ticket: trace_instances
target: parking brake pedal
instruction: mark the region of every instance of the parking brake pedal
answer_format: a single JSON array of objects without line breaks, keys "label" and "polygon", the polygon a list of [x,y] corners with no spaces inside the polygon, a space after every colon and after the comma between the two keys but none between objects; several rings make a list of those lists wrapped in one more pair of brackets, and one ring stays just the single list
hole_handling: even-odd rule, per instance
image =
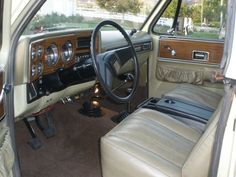
[{"label": "parking brake pedal", "polygon": [[53,116],[51,112],[47,112],[43,115],[45,115],[47,121],[47,125],[44,125],[43,122],[42,122],[40,117],[38,116],[35,117],[35,120],[38,127],[43,133],[47,138],[50,138],[56,135],[56,128],[54,123]]}]

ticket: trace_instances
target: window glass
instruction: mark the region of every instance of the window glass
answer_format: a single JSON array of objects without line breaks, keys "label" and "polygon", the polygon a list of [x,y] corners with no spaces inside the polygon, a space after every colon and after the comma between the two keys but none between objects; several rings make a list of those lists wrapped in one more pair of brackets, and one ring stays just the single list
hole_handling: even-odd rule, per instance
[{"label": "window glass", "polygon": [[177,23],[174,29],[172,31],[172,27],[175,16],[178,0],[172,0],[172,1],[162,15],[160,19],[159,19],[154,27],[153,31],[160,34],[170,34],[171,32],[177,36],[183,36],[191,38],[215,39],[223,39],[225,35],[226,9],[226,0],[183,0],[182,2],[180,11],[178,17]]},{"label": "window glass", "polygon": [[32,20],[23,34],[31,34],[44,32],[48,32],[67,29],[71,28],[82,29],[94,28],[99,22],[103,20],[108,19],[118,22],[123,28],[127,30],[134,29],[139,29],[148,16],[152,9],[159,0],[150,0],[146,1],[142,0],[108,0],[110,1],[102,0],[65,0],[61,1],[55,0],[47,0],[40,10]]}]

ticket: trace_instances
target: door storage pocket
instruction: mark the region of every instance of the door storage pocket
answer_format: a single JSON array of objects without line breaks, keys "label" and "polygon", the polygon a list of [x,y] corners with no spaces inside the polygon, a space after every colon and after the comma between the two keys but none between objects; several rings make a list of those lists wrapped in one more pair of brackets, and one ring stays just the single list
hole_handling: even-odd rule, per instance
[{"label": "door storage pocket", "polygon": [[181,68],[168,65],[162,65],[158,64],[157,66],[156,75],[157,79],[159,80],[171,82],[180,83],[188,83],[198,85],[202,85],[203,83],[204,72],[195,70],[190,70],[186,68]]},{"label": "door storage pocket", "polygon": [[11,142],[10,133],[8,128],[0,128],[0,176],[9,177],[13,176],[12,175],[12,169],[14,161],[14,151],[13,151]]}]

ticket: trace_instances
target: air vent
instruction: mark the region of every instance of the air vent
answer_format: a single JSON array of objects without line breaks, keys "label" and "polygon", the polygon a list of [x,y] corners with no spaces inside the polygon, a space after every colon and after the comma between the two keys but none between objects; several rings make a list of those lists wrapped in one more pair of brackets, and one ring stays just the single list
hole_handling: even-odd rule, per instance
[{"label": "air vent", "polygon": [[90,48],[91,37],[89,36],[90,37],[86,37],[78,38],[77,41],[77,48],[79,49],[83,49]]}]

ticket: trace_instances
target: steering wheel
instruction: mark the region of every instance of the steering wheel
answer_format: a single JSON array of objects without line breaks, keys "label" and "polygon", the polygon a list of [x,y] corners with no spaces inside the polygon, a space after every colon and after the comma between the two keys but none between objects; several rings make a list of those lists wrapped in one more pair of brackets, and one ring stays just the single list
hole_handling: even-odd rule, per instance
[{"label": "steering wheel", "polygon": [[[116,102],[123,103],[130,101],[133,97],[136,91],[138,85],[139,75],[139,66],[137,56],[133,45],[128,35],[122,27],[118,24],[110,20],[106,20],[101,22],[97,25],[93,31],[91,39],[91,48],[90,46],[92,60],[95,72],[100,83],[107,95]],[[108,25],[113,27],[117,29],[123,36],[128,44],[124,47],[103,52],[98,54],[96,45],[97,41],[97,38],[101,28]],[[122,73],[122,68],[129,62],[133,64],[129,72],[133,72],[134,76],[132,79],[132,90],[129,91],[128,95],[122,96],[115,93],[115,89],[113,87],[113,83],[114,79],[119,77]],[[129,81],[125,79],[124,83]]]}]

